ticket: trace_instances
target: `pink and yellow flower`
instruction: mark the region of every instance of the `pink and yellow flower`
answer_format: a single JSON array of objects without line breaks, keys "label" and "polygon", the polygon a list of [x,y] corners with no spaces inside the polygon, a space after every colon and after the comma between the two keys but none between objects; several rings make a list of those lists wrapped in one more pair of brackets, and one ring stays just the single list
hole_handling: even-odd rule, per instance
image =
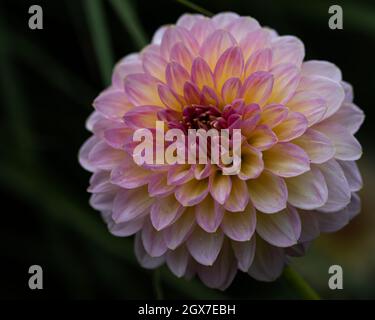
[{"label": "pink and yellow flower", "polygon": [[[155,34],[151,43],[139,53],[128,55],[115,66],[111,86],[100,94],[94,102],[95,110],[87,121],[87,127],[93,134],[80,149],[80,161],[82,166],[93,173],[88,191],[92,193],[90,204],[102,213],[111,233],[117,236],[129,236],[135,234],[135,251],[140,264],[146,268],[156,268],[165,262],[177,277],[198,275],[208,287],[224,289],[230,285],[238,269],[261,281],[271,281],[280,276],[288,256],[302,256],[308,244],[322,232],[333,232],[345,226],[360,210],[360,199],[356,193],[363,183],[355,161],[361,157],[361,146],[354,137],[364,118],[363,112],[354,104],[351,85],[342,81],[341,71],[333,64],[323,61],[304,61],[304,45],[298,38],[291,36],[279,36],[275,31],[263,27],[253,18],[241,17],[234,13],[222,13],[210,18],[199,15],[183,15],[176,24],[160,28]],[[240,172],[236,175],[223,175],[220,165],[207,164],[147,165],[140,167],[134,163],[132,155],[135,145],[132,139],[134,131],[140,128],[154,128],[156,120],[162,120],[167,128],[195,129],[226,128],[240,128],[243,136]]]}]

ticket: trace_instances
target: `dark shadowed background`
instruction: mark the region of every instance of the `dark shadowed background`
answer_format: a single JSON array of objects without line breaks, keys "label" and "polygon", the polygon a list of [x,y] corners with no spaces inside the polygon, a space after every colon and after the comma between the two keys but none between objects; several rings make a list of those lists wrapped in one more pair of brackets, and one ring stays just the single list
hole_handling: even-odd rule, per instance
[{"label": "dark shadowed background", "polygon": [[[161,294],[166,298],[272,298],[301,298],[283,277],[273,283],[258,283],[245,274],[239,273],[230,288],[225,292],[210,290],[195,280],[189,282],[173,277],[165,267],[155,272],[142,269],[137,263],[133,254],[132,239],[115,238],[109,234],[98,213],[89,207],[87,189],[89,176],[78,164],[77,155],[80,146],[89,135],[83,126],[92,109],[91,102],[109,82],[109,71],[115,62],[128,53],[138,50],[160,25],[174,23],[181,14],[192,10],[173,0],[145,1],[116,0],[6,1],[0,1],[0,122],[0,188],[1,192],[0,221],[0,298],[116,298],[133,299],[154,298]],[[306,256],[295,261],[293,266],[323,298],[375,298],[375,174],[374,155],[375,47],[375,1],[229,0],[196,0],[197,4],[212,12],[233,11],[256,18],[262,24],[276,29],[279,33],[296,35],[305,43],[307,59],[320,59],[335,62],[341,69],[345,80],[354,86],[355,101],[366,113],[366,120],[357,136],[365,152],[359,163],[364,180],[362,213],[345,228],[335,234],[322,235],[313,245]],[[328,267],[333,264],[340,264],[344,270],[344,291],[331,291],[328,287]],[[28,288],[28,267],[34,264],[42,265],[44,272],[44,290],[32,291]],[[344,12],[344,30],[329,30],[328,25],[328,7],[333,4],[341,5]],[[33,4],[42,5],[44,15],[44,30],[30,30],[28,26],[28,7]]]}]

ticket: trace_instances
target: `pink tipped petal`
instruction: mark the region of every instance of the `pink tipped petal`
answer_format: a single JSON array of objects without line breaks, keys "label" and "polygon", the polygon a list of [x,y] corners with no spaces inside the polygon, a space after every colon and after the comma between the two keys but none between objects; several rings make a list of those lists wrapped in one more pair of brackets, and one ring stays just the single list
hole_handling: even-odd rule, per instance
[{"label": "pink tipped petal", "polygon": [[256,129],[251,132],[250,135],[247,140],[248,144],[257,149],[261,151],[266,150],[270,148],[275,145],[278,141],[276,134],[267,126],[265,125],[260,125],[256,127]]},{"label": "pink tipped petal", "polygon": [[149,209],[154,201],[147,193],[147,189],[143,187],[136,189],[121,189],[116,195],[114,199],[113,206],[113,214],[112,219],[117,223],[127,222],[128,221],[139,218],[143,213]]},{"label": "pink tipped petal", "polygon": [[288,202],[294,206],[298,208],[309,210],[315,209],[320,207],[324,205],[328,199],[328,191],[326,183],[323,175],[318,168],[312,167],[311,170],[301,175],[291,178],[285,179],[288,189]]},{"label": "pink tipped petal", "polygon": [[162,233],[154,229],[150,221],[146,220],[143,228],[141,233],[141,237],[144,248],[147,253],[152,257],[159,257],[165,254],[168,248],[167,247],[163,238],[163,237]]},{"label": "pink tipped petal", "polygon": [[315,75],[322,76],[326,77],[330,79],[338,82],[342,80],[342,75],[340,70],[337,66],[332,63],[326,61],[310,60],[311,61],[303,62],[301,70],[301,74],[305,76]]},{"label": "pink tipped petal", "polygon": [[154,269],[158,267],[164,263],[165,258],[164,256],[156,257],[151,257],[146,251],[143,245],[141,237],[141,232],[140,232],[136,234],[136,235],[134,243],[134,248],[136,257],[141,266],[147,269]]},{"label": "pink tipped petal", "polygon": [[244,74],[245,78],[246,78],[256,71],[267,71],[271,68],[272,60],[272,51],[270,48],[266,48],[257,51],[253,53],[247,61],[245,67],[245,72]]},{"label": "pink tipped petal", "polygon": [[245,61],[248,61],[249,57],[250,57],[258,51],[264,49],[266,49],[270,47],[270,37],[266,30],[263,28],[249,33],[244,37],[242,39],[239,43],[239,45],[242,50],[244,57]]},{"label": "pink tipped petal", "polygon": [[216,28],[220,29],[224,29],[229,27],[228,26],[233,22],[240,18],[241,17],[237,14],[232,12],[223,12],[225,13],[220,13],[213,16],[212,19],[213,22]]},{"label": "pink tipped petal", "polygon": [[249,275],[259,281],[264,281],[268,282],[276,280],[281,274],[285,263],[285,257],[282,249],[277,247],[272,246],[258,237],[256,241],[256,250],[253,262],[251,266],[248,271]]},{"label": "pink tipped petal", "polygon": [[145,70],[143,70],[142,61],[139,54],[138,53],[134,53],[128,55],[122,59],[115,65],[112,77],[112,83],[114,87],[119,89],[122,90],[124,85],[124,80],[127,76],[131,74],[141,73]]},{"label": "pink tipped petal", "polygon": [[184,206],[192,206],[197,204],[203,200],[207,195],[209,191],[208,186],[208,179],[202,180],[197,180],[193,179],[188,182],[178,187],[175,193],[176,199]]},{"label": "pink tipped petal", "polygon": [[135,129],[154,128],[156,125],[156,121],[158,121],[158,113],[164,109],[157,106],[150,105],[146,106],[140,106],[131,110],[125,114],[124,118],[125,124],[131,128]]},{"label": "pink tipped petal", "polygon": [[245,182],[234,176],[233,176],[231,180],[232,180],[232,188],[229,197],[224,205],[224,206],[228,211],[235,212],[240,212],[244,211],[249,202],[249,194],[247,186]]},{"label": "pink tipped petal", "polygon": [[288,207],[282,211],[271,215],[269,214],[263,214],[261,213],[257,214],[257,219],[256,232],[266,241],[272,245],[279,247],[289,247],[297,243],[300,236],[301,230],[301,223],[299,215],[296,209],[292,207]]},{"label": "pink tipped petal", "polygon": [[234,20],[228,25],[227,30],[233,35],[237,42],[239,42],[246,37],[249,33],[257,30],[261,28],[258,22],[254,18],[248,17],[238,17],[240,18]]},{"label": "pink tipped petal", "polygon": [[222,53],[227,49],[236,45],[236,41],[230,33],[226,31],[222,30],[218,30],[213,33],[205,40],[201,46],[200,51],[200,55],[208,64],[213,71],[217,62]]},{"label": "pink tipped petal", "polygon": [[255,103],[261,105],[266,102],[270,95],[271,95],[274,81],[272,74],[267,72],[259,71],[254,73],[245,80],[243,85],[240,91],[240,95],[244,100],[246,104]]},{"label": "pink tipped petal", "polygon": [[345,93],[343,88],[339,83],[322,76],[306,76],[302,77],[297,91],[305,91],[312,92],[316,94],[326,101],[327,110],[323,118],[327,118],[335,113],[340,107],[345,97]]},{"label": "pink tipped petal", "polygon": [[234,257],[233,252],[228,242],[229,241],[224,241],[223,247],[218,256],[216,260],[212,266],[198,266],[197,271],[199,277],[206,286],[210,288],[214,288],[224,290],[231,284],[237,271],[237,268]]},{"label": "pink tipped petal", "polygon": [[142,59],[143,63],[143,67],[146,73],[159,80],[165,82],[165,69],[167,65],[167,61],[163,58],[160,55],[160,54],[150,50],[151,51],[145,51],[143,54]]},{"label": "pink tipped petal", "polygon": [[174,250],[184,242],[190,234],[195,223],[195,213],[194,208],[187,208],[179,218],[170,226],[163,230],[163,234],[164,240],[169,249]]},{"label": "pink tipped petal", "polygon": [[351,134],[355,134],[359,129],[363,122],[365,117],[363,111],[353,103],[344,102],[337,112],[330,117],[326,122],[335,123],[339,123],[347,129]]},{"label": "pink tipped petal", "polygon": [[194,167],[190,165],[178,165],[168,171],[167,182],[168,180],[168,185],[180,185],[185,183],[193,179],[194,175]]},{"label": "pink tipped petal", "polygon": [[165,174],[161,173],[162,174],[153,175],[149,180],[148,187],[148,191],[150,195],[150,196],[155,197],[159,196],[160,197],[168,195],[173,192],[174,188],[174,186],[172,185],[168,185],[167,182],[167,178]]},{"label": "pink tipped petal", "polygon": [[204,86],[201,93],[201,99],[200,104],[203,105],[212,105],[214,106],[219,104],[219,98],[214,89],[210,88],[211,87]]},{"label": "pink tipped petal", "polygon": [[167,108],[177,111],[181,111],[183,106],[183,103],[182,98],[170,89],[169,86],[163,84],[159,84],[158,88],[158,92],[160,99]]},{"label": "pink tipped petal", "polygon": [[247,183],[250,197],[251,201],[257,210],[266,213],[274,213],[283,210],[286,206],[288,195],[287,188],[285,183],[283,179],[269,172],[264,171],[259,177],[253,180],[248,180]]},{"label": "pink tipped petal", "polygon": [[210,192],[213,198],[220,204],[224,204],[228,198],[230,194],[232,185],[231,177],[227,175],[223,175],[218,170],[215,174],[210,177],[209,186]]},{"label": "pink tipped petal", "polygon": [[199,14],[184,14],[177,20],[176,25],[184,28],[190,30],[192,29],[194,25],[205,18],[203,15]]},{"label": "pink tipped petal", "polygon": [[191,72],[191,80],[197,85],[199,89],[201,89],[205,86],[207,86],[211,88],[215,87],[213,74],[209,66],[205,60],[199,57],[198,57],[194,59]]},{"label": "pink tipped petal", "polygon": [[362,148],[358,141],[343,125],[329,122],[323,122],[316,125],[313,128],[321,132],[329,138],[332,142],[334,146],[335,150],[335,159],[350,161],[351,160],[358,160],[362,155]]},{"label": "pink tipped petal", "polygon": [[271,148],[263,152],[263,160],[266,168],[273,173],[282,177],[291,177],[299,175],[309,170],[310,167],[309,162],[309,158],[305,151],[301,148],[294,144],[290,143],[279,143]]},{"label": "pink tipped petal", "polygon": [[300,113],[290,111],[286,119],[281,123],[273,128],[274,133],[276,134],[279,142],[285,142],[290,141],[302,135],[306,131],[308,123],[306,118]]},{"label": "pink tipped petal", "polygon": [[293,36],[283,36],[275,38],[272,42],[273,58],[273,65],[278,65],[284,63],[290,63],[300,67],[304,58],[305,52],[304,46],[302,42],[297,38]]},{"label": "pink tipped petal", "polygon": [[79,151],[79,153],[78,157],[80,165],[86,170],[92,172],[94,172],[96,168],[95,169],[95,165],[91,164],[90,160],[89,159],[89,155],[92,150],[98,143],[99,139],[95,136],[94,135],[87,139],[81,147]]},{"label": "pink tipped petal", "polygon": [[197,42],[185,28],[177,26],[169,26],[164,33],[160,46],[160,50],[161,54],[164,59],[169,60],[172,49],[176,44],[180,42],[184,44],[190,52],[191,54],[195,55],[197,54],[198,46]]},{"label": "pink tipped petal", "polygon": [[200,92],[197,86],[193,83],[189,81],[186,81],[184,87],[184,98],[187,104],[187,105],[191,105],[195,104],[198,105],[200,104],[201,96]]},{"label": "pink tipped petal", "polygon": [[244,144],[242,145],[241,164],[241,168],[238,177],[243,180],[254,179],[260,175],[264,168],[264,164],[262,158],[262,153],[256,149],[248,145]]},{"label": "pink tipped petal", "polygon": [[145,218],[144,220],[143,216],[142,218],[119,224],[111,222],[108,223],[108,228],[111,234],[112,234],[118,237],[127,237],[132,235],[138,232],[143,227]]},{"label": "pink tipped petal", "polygon": [[328,137],[318,131],[311,129],[307,129],[307,131],[301,136],[293,141],[293,143],[301,147],[308,155],[310,159],[311,163],[323,163],[332,158],[335,153],[335,149]]},{"label": "pink tipped petal", "polygon": [[226,50],[220,57],[215,67],[214,74],[216,85],[219,91],[221,91],[223,85],[227,79],[232,77],[236,78],[240,78],[242,74],[244,66],[244,60],[241,51],[239,47],[233,47]]},{"label": "pink tipped petal", "polygon": [[229,104],[233,102],[238,96],[240,88],[241,88],[241,82],[239,78],[229,78],[224,84],[222,87],[221,94],[224,104]]},{"label": "pink tipped petal", "polygon": [[97,171],[91,176],[90,181],[90,185],[87,191],[91,193],[96,193],[107,192],[112,191],[113,187],[110,182],[110,172],[108,171]]},{"label": "pink tipped petal", "polygon": [[256,248],[256,237],[254,236],[248,241],[231,241],[232,247],[236,258],[238,263],[238,267],[241,271],[246,272],[248,271],[254,259]]},{"label": "pink tipped petal", "polygon": [[301,113],[305,116],[308,121],[309,125],[310,126],[320,121],[323,117],[327,111],[327,102],[317,94],[312,92],[304,91],[299,91],[288,101],[287,105],[290,110]]},{"label": "pink tipped petal", "polygon": [[116,149],[124,149],[127,142],[131,139],[132,130],[133,129],[120,127],[121,128],[105,129],[103,137],[107,144]]},{"label": "pink tipped petal", "polygon": [[362,178],[359,170],[357,165],[355,161],[341,161],[339,160],[337,161],[343,170],[344,174],[346,178],[351,191],[354,192],[358,191],[362,188],[363,184]]},{"label": "pink tipped petal", "polygon": [[171,271],[179,278],[185,275],[188,266],[189,260],[190,255],[185,246],[181,246],[175,250],[169,250],[167,253],[166,258],[166,262]]},{"label": "pink tipped petal", "polygon": [[183,95],[183,93],[185,82],[189,80],[190,76],[186,69],[184,68],[179,64],[175,62],[170,62],[172,63],[169,63],[166,69],[166,80],[169,87],[175,92],[180,95]]},{"label": "pink tipped petal", "polygon": [[238,241],[249,241],[253,235],[255,230],[256,224],[256,216],[254,207],[250,203],[247,207],[244,212],[225,212],[222,223],[221,224],[221,228],[225,235],[233,240]]},{"label": "pink tipped petal", "polygon": [[173,194],[164,198],[157,199],[151,207],[150,216],[153,227],[158,231],[162,230],[174,222],[183,213],[184,209],[180,204],[175,198]]},{"label": "pink tipped petal", "polygon": [[186,243],[188,249],[190,253],[197,262],[203,265],[209,266],[213,264],[218,256],[223,243],[224,237],[223,233],[220,231],[213,233],[208,233],[199,227],[196,227],[192,234],[189,237]]},{"label": "pink tipped petal", "polygon": [[163,38],[164,34],[168,28],[167,26],[163,26],[159,28],[158,28],[154,34],[152,38],[152,44],[160,45]]},{"label": "pink tipped petal", "polygon": [[95,100],[93,104],[96,110],[100,112],[104,117],[111,119],[121,119],[127,111],[131,110],[133,107],[129,102],[125,93],[121,90],[106,90],[99,95]]},{"label": "pink tipped petal", "polygon": [[145,73],[143,74],[134,74],[127,76],[124,82],[125,88],[125,92],[130,102],[136,106],[143,105],[163,105],[159,97],[157,87],[160,82],[155,78]]},{"label": "pink tipped petal", "polygon": [[323,164],[317,165],[319,169],[323,174],[327,185],[328,191],[328,199],[324,206],[318,209],[321,211],[328,212],[332,212],[340,210],[344,208],[350,201],[351,194],[349,185],[342,169],[336,161],[332,159]]},{"label": "pink tipped petal", "polygon": [[283,65],[278,65],[270,70],[270,73],[272,73],[274,78],[274,82],[272,94],[269,98],[269,102],[285,104],[290,100],[296,91],[300,80],[300,72],[299,68],[292,64],[281,64]]},{"label": "pink tipped petal", "polygon": [[151,172],[135,164],[131,159],[127,158],[125,161],[113,169],[111,173],[111,183],[127,189],[137,188],[148,183],[151,175]]},{"label": "pink tipped petal", "polygon": [[216,231],[220,224],[222,220],[224,213],[224,208],[213,200],[211,197],[207,197],[195,207],[196,217],[197,222],[200,227],[207,232],[211,233]]},{"label": "pink tipped petal", "polygon": [[94,145],[88,154],[88,161],[89,165],[97,169],[109,170],[115,166],[119,165],[123,161],[125,156],[125,152],[120,150],[115,149],[111,147],[106,143],[104,141],[100,141]]},{"label": "pink tipped petal", "polygon": [[288,114],[288,108],[287,108],[281,104],[271,104],[266,106],[262,109],[261,118],[259,123],[261,124],[265,124],[266,125],[271,129],[276,126],[282,122],[287,118]]}]

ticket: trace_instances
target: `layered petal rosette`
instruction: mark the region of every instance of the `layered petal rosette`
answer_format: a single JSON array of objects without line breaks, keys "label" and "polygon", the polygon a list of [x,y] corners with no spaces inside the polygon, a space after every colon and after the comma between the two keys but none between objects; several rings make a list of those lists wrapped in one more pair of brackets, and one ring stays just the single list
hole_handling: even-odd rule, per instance
[{"label": "layered petal rosette", "polygon": [[[275,31],[260,26],[255,19],[231,13],[222,13],[210,18],[199,15],[183,15],[176,24],[160,28],[155,34],[151,43],[140,52],[126,56],[115,66],[111,85],[96,98],[93,112],[87,122],[87,127],[93,134],[80,149],[80,164],[92,173],[89,189],[91,206],[100,211],[112,234],[123,237],[135,235],[135,254],[144,268],[155,268],[165,263],[177,277],[197,275],[209,287],[224,289],[230,285],[238,269],[261,281],[272,281],[280,275],[289,257],[303,255],[309,243],[322,232],[333,232],[345,226],[360,210],[360,199],[356,193],[363,184],[355,161],[362,155],[361,147],[354,135],[364,120],[363,112],[354,104],[351,86],[342,80],[341,72],[334,64],[323,61],[304,61],[304,45],[297,37],[279,36]],[[154,130],[156,121],[164,121],[166,129],[179,128],[185,132],[189,129],[242,129],[241,168],[236,175],[224,175],[221,164],[181,164],[137,165],[132,155],[137,144],[133,140],[134,131],[144,128]]]}]

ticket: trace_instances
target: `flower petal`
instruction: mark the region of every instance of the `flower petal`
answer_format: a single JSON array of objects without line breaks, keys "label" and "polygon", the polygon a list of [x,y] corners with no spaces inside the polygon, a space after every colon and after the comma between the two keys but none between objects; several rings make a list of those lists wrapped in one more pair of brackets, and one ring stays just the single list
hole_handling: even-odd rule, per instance
[{"label": "flower petal", "polygon": [[248,271],[249,275],[257,280],[270,282],[275,280],[281,275],[285,262],[285,257],[282,249],[277,247],[272,246],[258,237],[256,241],[256,249],[254,259],[252,264]]},{"label": "flower petal", "polygon": [[314,130],[315,129],[321,132],[329,138],[332,142],[335,148],[335,158],[341,160],[357,160],[361,157],[362,153],[362,147],[354,136],[349,132],[347,128],[340,124],[336,124],[329,122],[322,122],[314,126]]},{"label": "flower petal", "polygon": [[302,64],[301,73],[303,75],[316,75],[323,76],[338,82],[342,80],[342,75],[340,70],[337,66],[332,63],[325,61],[313,60],[309,60],[311,61],[307,61]]},{"label": "flower petal", "polygon": [[256,247],[256,237],[254,236],[248,241],[231,241],[232,247],[236,258],[238,263],[238,267],[241,271],[246,272],[248,271],[253,261],[255,255]]},{"label": "flower petal", "polygon": [[244,60],[241,51],[239,47],[235,46],[226,50],[220,57],[215,67],[214,74],[216,85],[218,90],[221,91],[222,87],[226,80],[233,77],[236,78],[240,78],[242,74],[244,66]]},{"label": "flower petal", "polygon": [[266,213],[274,213],[280,211],[285,208],[288,196],[287,188],[285,183],[283,179],[269,172],[265,171],[257,178],[252,180],[247,181],[248,188],[251,201],[257,210]]},{"label": "flower petal", "polygon": [[272,41],[273,61],[273,65],[278,65],[284,63],[291,63],[299,67],[301,66],[303,60],[305,55],[305,51],[303,43],[297,38],[293,36],[282,36],[276,38]]},{"label": "flower petal", "polygon": [[210,197],[206,197],[202,202],[195,206],[196,217],[197,223],[201,228],[207,232],[211,233],[216,231],[220,224],[222,220],[224,213],[224,208],[216,202]]},{"label": "flower petal", "polygon": [[126,77],[124,83],[125,88],[125,92],[129,100],[132,104],[136,106],[143,105],[156,105],[161,106],[162,104],[158,94],[158,88],[159,80],[149,75],[149,74],[144,73],[142,74],[133,74]]},{"label": "flower petal", "polygon": [[276,134],[279,142],[285,142],[290,141],[302,135],[306,131],[308,123],[307,120],[301,113],[290,111],[286,119],[281,123],[273,128],[274,133]]},{"label": "flower petal", "polygon": [[304,150],[296,145],[291,143],[278,143],[271,148],[263,152],[263,160],[266,168],[273,173],[282,177],[291,177],[299,175],[309,170],[310,166],[308,156]]},{"label": "flower petal", "polygon": [[359,170],[357,165],[355,161],[339,161],[341,160],[337,161],[343,170],[344,174],[346,178],[351,191],[354,192],[358,191],[362,188],[363,184],[362,178]]},{"label": "flower petal", "polygon": [[327,161],[333,157],[335,153],[335,149],[328,137],[316,130],[309,128],[304,134],[293,141],[293,143],[301,147],[308,155],[310,159],[311,163],[323,163]]},{"label": "flower petal", "polygon": [[117,223],[126,222],[140,217],[145,211],[149,210],[149,209],[154,201],[154,199],[148,196],[147,189],[144,187],[134,189],[121,189],[116,195],[114,199],[113,206],[113,212],[112,219]]},{"label": "flower petal", "polygon": [[243,98],[246,104],[255,103],[261,105],[266,102],[270,95],[271,95],[274,81],[272,74],[267,72],[262,71],[258,71],[249,76],[244,82],[240,90],[239,96]]},{"label": "flower petal", "polygon": [[249,194],[248,189],[246,183],[235,176],[231,177],[232,183],[232,188],[229,197],[224,205],[224,206],[228,211],[235,212],[240,212],[244,211],[249,201]]},{"label": "flower petal", "polygon": [[230,176],[226,175],[222,175],[220,171],[216,171],[216,173],[210,177],[209,186],[210,192],[212,196],[218,203],[223,204],[225,203],[228,198],[230,194],[232,185],[231,178]]},{"label": "flower petal", "polygon": [[190,253],[197,262],[203,265],[209,266],[213,264],[218,256],[223,243],[224,237],[223,233],[220,231],[213,233],[208,233],[199,227],[196,227],[192,234],[189,237],[186,243],[188,249]]},{"label": "flower petal", "polygon": [[173,194],[164,198],[160,198],[155,201],[151,207],[150,216],[153,227],[158,231],[162,230],[171,224],[183,213],[184,209],[180,204],[175,198]]},{"label": "flower petal", "polygon": [[343,171],[339,164],[333,159],[323,163],[325,164],[316,165],[323,174],[327,185],[328,191],[328,199],[324,206],[318,209],[320,210],[318,211],[331,212],[337,211],[342,209],[349,204],[351,195],[350,188],[346,179]]},{"label": "flower petal", "polygon": [[187,208],[181,216],[170,226],[163,230],[163,234],[164,240],[169,249],[174,250],[182,243],[186,240],[192,230],[195,223],[195,215],[194,208]]},{"label": "flower petal", "polygon": [[288,189],[288,202],[294,206],[299,208],[308,210],[315,209],[324,205],[328,199],[328,191],[326,183],[323,174],[316,168],[312,166],[311,170],[301,175],[294,177],[285,179]]},{"label": "flower petal", "polygon": [[176,199],[184,206],[192,206],[197,204],[203,200],[207,195],[209,191],[208,186],[208,179],[200,180],[193,179],[188,182],[178,187],[175,193]]},{"label": "flower petal", "polygon": [[166,262],[169,268],[172,272],[172,273],[178,277],[182,277],[186,272],[189,261],[190,256],[185,246],[181,246],[175,250],[169,250],[167,253],[166,258]]},{"label": "flower petal", "polygon": [[208,64],[213,71],[217,62],[222,53],[227,49],[236,45],[236,41],[230,33],[224,30],[217,30],[208,37],[201,46],[200,51],[200,55]]},{"label": "flower petal", "polygon": [[221,229],[225,234],[227,236],[233,240],[238,241],[249,241],[253,235],[255,230],[256,224],[256,216],[254,207],[250,203],[247,207],[244,212],[225,212],[221,225]]},{"label": "flower petal", "polygon": [[257,219],[256,232],[265,240],[269,243],[275,246],[280,247],[289,247],[297,243],[300,236],[301,230],[301,223],[299,215],[296,209],[290,206],[285,209],[277,213],[271,214],[263,214],[261,213],[257,214]]}]

